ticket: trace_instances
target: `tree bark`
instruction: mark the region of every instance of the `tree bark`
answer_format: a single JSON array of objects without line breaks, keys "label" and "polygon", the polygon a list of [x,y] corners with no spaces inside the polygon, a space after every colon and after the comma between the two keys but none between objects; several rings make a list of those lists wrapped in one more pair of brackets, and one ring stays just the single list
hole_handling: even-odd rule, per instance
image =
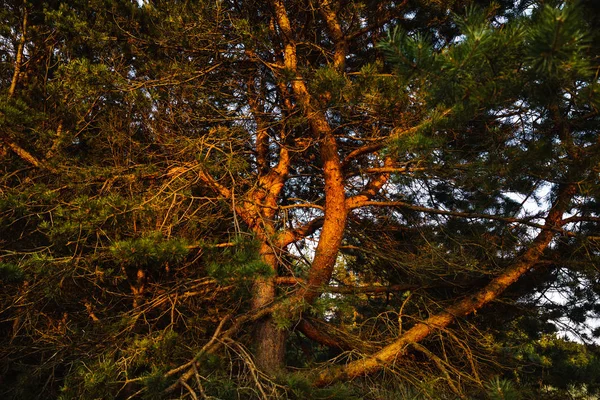
[{"label": "tree bark", "polygon": [[19,41],[15,58],[15,68],[12,79],[8,94],[9,98],[13,97],[19,80],[19,76],[22,68],[23,60],[24,47],[26,42],[26,33],[27,29],[28,15],[25,5],[23,11],[23,16],[21,37]]},{"label": "tree bark", "polygon": [[[258,368],[270,374],[276,374],[283,369],[285,353],[285,341],[288,333],[279,328],[273,319],[273,316],[269,314],[257,322],[254,334],[255,347],[255,362]],[[277,271],[277,257],[270,245],[266,242],[261,245],[260,253],[262,260],[272,268],[274,273],[272,277],[262,277],[255,280],[253,287],[253,292],[252,309],[257,310],[274,302],[276,297],[276,292],[275,275]]]}]

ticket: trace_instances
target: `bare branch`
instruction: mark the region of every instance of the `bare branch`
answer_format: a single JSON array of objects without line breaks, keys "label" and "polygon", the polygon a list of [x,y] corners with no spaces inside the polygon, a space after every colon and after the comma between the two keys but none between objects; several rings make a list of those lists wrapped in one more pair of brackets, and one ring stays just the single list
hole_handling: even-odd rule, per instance
[{"label": "bare branch", "polygon": [[302,333],[308,338],[322,345],[345,351],[350,351],[357,350],[363,353],[372,353],[376,348],[371,344],[334,326],[313,318],[302,318],[294,328]]},{"label": "bare branch", "polygon": [[352,203],[352,209],[371,206],[376,207],[396,207],[432,214],[442,215],[475,219],[485,219],[496,220],[511,223],[517,223],[533,227],[539,229],[550,229],[570,236],[573,234],[563,230],[554,226],[541,225],[530,221],[531,220],[511,217],[507,217],[487,214],[450,211],[419,206],[400,201],[365,201]]},{"label": "bare branch", "polygon": [[583,222],[591,222],[600,223],[600,217],[584,216],[574,216],[562,220],[561,225],[565,225],[570,223]]},{"label": "bare branch", "polygon": [[382,27],[386,24],[392,21],[392,19],[400,17],[404,11],[404,8],[408,2],[408,0],[404,0],[403,2],[399,4],[394,6],[393,11],[389,11],[375,22],[364,27],[358,30],[351,33],[347,34],[347,40],[352,40],[358,37],[373,31]]},{"label": "bare branch", "polygon": [[198,172],[198,176],[203,182],[209,186],[216,192],[227,199],[231,198],[231,191],[227,188],[219,183],[208,173],[201,168],[200,168]]},{"label": "bare branch", "polygon": [[367,293],[380,293],[401,292],[409,290],[413,290],[426,288],[426,287],[417,285],[407,284],[397,284],[399,285],[381,286],[329,286],[324,289],[325,292],[334,293],[344,294]]}]

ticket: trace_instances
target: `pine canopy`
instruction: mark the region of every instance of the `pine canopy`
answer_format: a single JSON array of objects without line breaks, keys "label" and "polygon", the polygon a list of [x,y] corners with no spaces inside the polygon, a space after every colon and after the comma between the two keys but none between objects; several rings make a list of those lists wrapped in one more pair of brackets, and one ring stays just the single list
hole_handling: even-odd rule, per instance
[{"label": "pine canopy", "polygon": [[594,0],[566,1],[406,1],[276,0],[262,1],[2,0],[0,20],[0,397],[8,399],[396,399],[592,399],[600,395],[600,28],[600,5]]}]

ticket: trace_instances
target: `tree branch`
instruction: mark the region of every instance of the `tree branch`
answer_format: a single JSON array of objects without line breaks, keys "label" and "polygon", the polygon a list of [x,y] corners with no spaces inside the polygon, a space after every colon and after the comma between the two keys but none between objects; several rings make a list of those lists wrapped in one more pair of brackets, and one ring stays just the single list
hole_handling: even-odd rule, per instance
[{"label": "tree branch", "polygon": [[556,226],[549,227],[545,225],[538,224],[525,219],[486,214],[451,211],[437,209],[414,205],[400,201],[364,201],[362,202],[353,202],[351,206],[352,209],[369,206],[380,207],[397,207],[425,213],[475,219],[485,219],[496,220],[511,223],[517,223],[533,227],[539,229],[550,229],[572,237],[573,234]]},{"label": "tree branch", "polygon": [[15,60],[15,68],[12,80],[9,89],[8,93],[8,97],[11,98],[14,96],[17,84],[18,84],[20,74],[23,62],[23,58],[24,48],[26,41],[26,37],[28,18],[28,14],[25,1],[24,3],[23,10],[22,30],[21,37],[17,49]]},{"label": "tree branch", "polygon": [[348,41],[352,40],[358,37],[370,32],[374,30],[382,27],[393,19],[399,17],[404,8],[408,2],[408,0],[403,0],[403,2],[395,6],[394,5],[393,13],[388,11],[384,16],[380,18],[376,21],[358,30],[353,32],[346,35]]},{"label": "tree branch", "polygon": [[348,52],[348,44],[345,36],[342,30],[336,14],[332,8],[331,0],[323,1],[319,10],[324,18],[327,25],[329,34],[331,37],[334,44],[334,68],[340,71],[344,70],[346,56]]},{"label": "tree branch", "polygon": [[356,350],[362,353],[370,353],[376,350],[375,346],[334,326],[313,318],[302,318],[294,328],[301,332],[308,338],[322,345],[337,349],[344,351],[351,351]]},{"label": "tree branch", "polygon": [[474,312],[495,299],[535,265],[554,236],[554,227],[560,225],[562,216],[576,192],[576,184],[562,184],[559,190],[559,197],[548,213],[545,224],[548,229],[542,229],[528,250],[523,253],[519,260],[483,288],[472,295],[459,300],[453,305],[438,313],[433,315],[423,322],[416,324],[397,339],[374,354],[370,355],[341,367],[328,368],[319,375],[315,382],[316,386],[324,386],[342,379],[350,379],[377,371],[393,363],[396,359],[405,355],[409,345],[420,342],[430,335],[433,331],[443,329],[452,323],[455,319],[463,317]]},{"label": "tree branch", "polygon": [[[389,179],[390,173],[384,171],[377,176],[370,180],[369,182],[360,194],[357,195],[350,198],[346,199],[346,206],[348,210],[353,209],[355,204],[359,204],[367,201],[376,195],[381,189]],[[393,163],[390,157],[386,157],[384,161],[384,167],[390,167]]]},{"label": "tree branch", "polygon": [[217,193],[227,199],[230,199],[232,195],[230,190],[224,186],[220,184],[208,173],[200,166],[198,173],[199,178],[206,184]]},{"label": "tree branch", "polygon": [[591,222],[600,223],[600,217],[584,216],[573,216],[562,220],[561,225],[565,225],[570,223],[583,222]]},{"label": "tree branch", "polygon": [[288,230],[281,233],[276,241],[276,245],[280,248],[282,248],[292,243],[302,239],[309,236],[315,232],[323,226],[324,222],[324,217],[320,217],[314,219],[303,225],[299,227],[292,230]]}]

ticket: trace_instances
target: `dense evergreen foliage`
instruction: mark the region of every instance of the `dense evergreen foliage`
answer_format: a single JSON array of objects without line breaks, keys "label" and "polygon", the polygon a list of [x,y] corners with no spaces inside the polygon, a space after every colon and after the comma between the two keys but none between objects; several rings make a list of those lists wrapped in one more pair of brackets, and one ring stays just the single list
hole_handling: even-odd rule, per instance
[{"label": "dense evergreen foliage", "polygon": [[534,399],[597,398],[600,392],[600,328],[596,325],[600,314],[600,5],[595,1],[402,1],[280,0],[262,1],[2,0],[0,18],[0,397],[8,399],[278,398],[349,399]]}]

